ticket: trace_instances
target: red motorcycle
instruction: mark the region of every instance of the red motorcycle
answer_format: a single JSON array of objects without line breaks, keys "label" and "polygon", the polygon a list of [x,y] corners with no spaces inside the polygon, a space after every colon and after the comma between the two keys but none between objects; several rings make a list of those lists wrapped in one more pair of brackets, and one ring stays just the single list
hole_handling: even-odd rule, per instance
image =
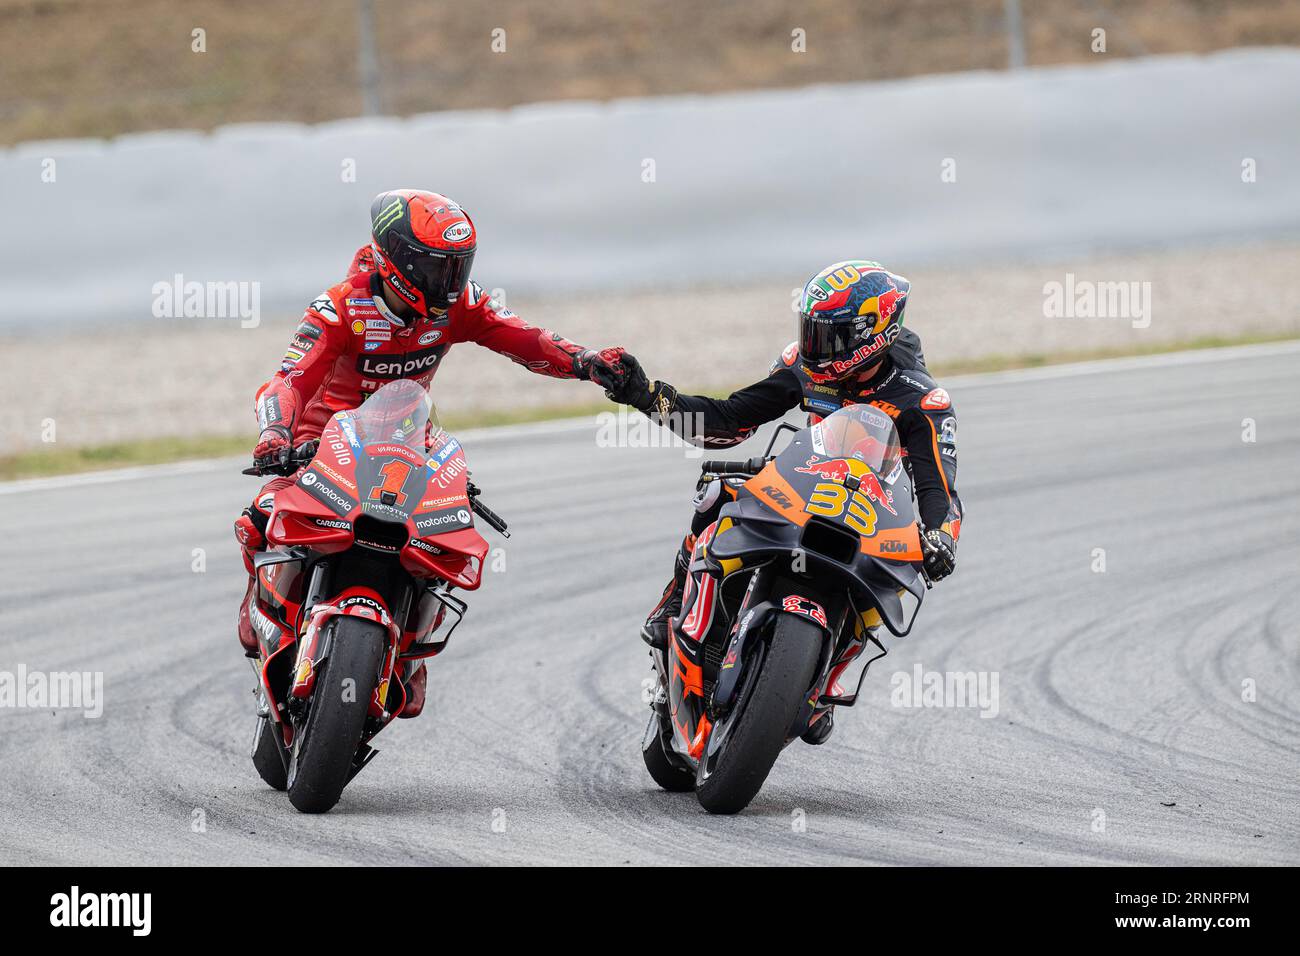
[{"label": "red motorcycle", "polygon": [[262,650],[256,662],[259,708],[252,757],[260,776],[302,812],[325,813],[337,803],[346,785],[377,753],[369,742],[397,716],[416,716],[423,701],[424,662],[443,651],[467,607],[452,591],[478,588],[489,545],[474,528],[474,514],[507,537],[506,524],[478,500],[460,443],[439,426],[424,388],[401,379],[385,385],[356,410],[336,413],[317,441],[296,449],[277,471],[298,475],[295,485],[277,493],[267,531],[268,549],[255,557],[257,585],[248,610]]}]

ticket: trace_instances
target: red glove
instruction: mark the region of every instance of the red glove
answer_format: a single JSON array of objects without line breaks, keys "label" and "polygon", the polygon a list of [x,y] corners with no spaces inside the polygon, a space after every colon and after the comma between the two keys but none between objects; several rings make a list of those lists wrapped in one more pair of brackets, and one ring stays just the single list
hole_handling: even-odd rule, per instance
[{"label": "red glove", "polygon": [[287,428],[279,425],[273,425],[263,430],[259,437],[259,441],[253,451],[254,464],[259,467],[270,465],[281,464],[292,450],[291,436]]}]

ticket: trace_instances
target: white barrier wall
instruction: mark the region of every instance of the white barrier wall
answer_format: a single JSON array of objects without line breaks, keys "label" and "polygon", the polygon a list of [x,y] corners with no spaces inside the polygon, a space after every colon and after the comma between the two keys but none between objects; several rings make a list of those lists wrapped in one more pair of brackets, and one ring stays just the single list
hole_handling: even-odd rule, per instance
[{"label": "white barrier wall", "polygon": [[[418,186],[443,190],[469,208],[482,233],[476,276],[488,288],[560,294],[568,290],[729,282],[748,276],[780,277],[794,285],[829,260],[868,256],[896,264],[1061,253],[1072,249],[1288,233],[1300,228],[1300,50],[1258,49],[1023,71],[945,75],[894,82],[727,95],[544,105],[501,111],[433,114],[402,120],[351,120],[317,126],[268,124],[126,136],[116,140],[28,143],[0,152],[0,257],[8,283],[0,305],[0,331],[19,332],[79,321],[149,317],[156,283],[173,280],[258,283],[262,311],[296,310],[341,273],[366,234],[369,199],[383,187]],[[1243,182],[1243,165],[1253,163],[1255,182]]]}]

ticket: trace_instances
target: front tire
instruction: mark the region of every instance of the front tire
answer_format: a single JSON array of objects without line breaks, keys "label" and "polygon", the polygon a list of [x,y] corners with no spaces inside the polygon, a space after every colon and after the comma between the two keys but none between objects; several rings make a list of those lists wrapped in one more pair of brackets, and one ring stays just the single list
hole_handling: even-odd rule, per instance
[{"label": "front tire", "polygon": [[[761,670],[741,699],[737,700],[730,717],[736,723],[727,729],[722,751],[709,761],[707,755],[701,760],[695,793],[703,809],[714,814],[733,814],[743,810],[760,790],[786,742],[792,724],[815,677],[823,645],[823,631],[812,622],[789,614],[780,614],[762,660],[755,662]],[[715,724],[712,734],[720,732]]]},{"label": "front tire", "polygon": [[375,689],[384,648],[385,631],[379,624],[348,616],[342,616],[335,619],[333,639],[326,658],[317,677],[305,717],[296,728],[290,755],[288,794],[292,805],[303,813],[325,813],[337,803],[350,775],[353,761],[360,743],[370,702]]},{"label": "front tire", "polygon": [[688,792],[695,789],[695,773],[674,761],[667,752],[660,717],[657,713],[652,713],[642,744],[642,752],[645,766],[657,785],[667,792]]},{"label": "front tire", "polygon": [[287,773],[284,760],[281,755],[281,747],[276,738],[280,733],[280,728],[267,717],[258,717],[252,744],[252,761],[262,780],[275,790],[283,791],[287,789]]}]

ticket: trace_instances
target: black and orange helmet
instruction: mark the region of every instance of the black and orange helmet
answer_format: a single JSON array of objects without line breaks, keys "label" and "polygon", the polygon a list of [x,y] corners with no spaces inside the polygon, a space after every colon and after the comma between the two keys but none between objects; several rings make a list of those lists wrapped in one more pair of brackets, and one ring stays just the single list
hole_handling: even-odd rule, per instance
[{"label": "black and orange helmet", "polygon": [[397,295],[420,315],[441,314],[457,301],[468,283],[476,248],[476,231],[468,215],[457,203],[439,194],[420,190],[400,189],[381,193],[371,202],[372,244],[376,268],[381,278]]}]

